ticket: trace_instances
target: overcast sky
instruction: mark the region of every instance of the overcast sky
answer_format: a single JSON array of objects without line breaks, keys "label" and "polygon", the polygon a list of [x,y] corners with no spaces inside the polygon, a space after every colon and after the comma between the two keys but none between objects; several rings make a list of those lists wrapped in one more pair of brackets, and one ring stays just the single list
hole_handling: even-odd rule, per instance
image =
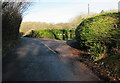
[{"label": "overcast sky", "polygon": [[60,23],[69,22],[71,18],[73,18],[81,14],[86,13],[87,13],[88,9],[88,2],[90,5],[90,12],[95,13],[100,13],[102,9],[103,10],[118,9],[118,3],[120,0],[34,0],[33,5],[28,9],[30,10],[26,12],[28,13],[24,15],[23,20],[24,21],[32,21],[39,22],[56,23]]}]

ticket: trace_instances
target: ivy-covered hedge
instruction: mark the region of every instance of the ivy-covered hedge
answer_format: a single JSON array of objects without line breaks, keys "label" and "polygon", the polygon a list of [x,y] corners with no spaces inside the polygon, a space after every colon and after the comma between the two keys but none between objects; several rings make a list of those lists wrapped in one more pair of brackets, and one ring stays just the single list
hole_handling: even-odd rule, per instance
[{"label": "ivy-covered hedge", "polygon": [[120,27],[119,20],[120,20],[119,18],[120,14],[118,13],[103,13],[105,14],[101,14],[90,18],[85,19],[77,28],[75,32],[77,41],[79,42],[81,47],[86,47],[89,53],[92,55],[91,58],[92,59],[95,61],[99,60],[105,57],[106,54],[108,53],[108,54],[112,52],[114,48],[115,49],[120,49]]},{"label": "ivy-covered hedge", "polygon": [[45,30],[31,31],[32,32],[24,37],[34,37],[45,38],[49,38],[63,40],[74,39],[75,35],[75,30],[63,29],[45,29]]}]

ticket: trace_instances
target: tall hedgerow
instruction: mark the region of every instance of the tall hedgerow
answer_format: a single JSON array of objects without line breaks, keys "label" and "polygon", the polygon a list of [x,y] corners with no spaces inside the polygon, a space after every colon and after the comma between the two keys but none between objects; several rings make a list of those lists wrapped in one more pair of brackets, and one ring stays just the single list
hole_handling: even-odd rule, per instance
[{"label": "tall hedgerow", "polygon": [[4,39],[6,40],[10,39],[9,40],[18,38],[19,36],[19,28],[22,21],[22,16],[24,12],[25,12],[28,7],[30,3],[31,2],[25,2],[25,0],[17,0],[14,2],[10,2],[10,0],[4,0],[2,3],[2,31],[3,41]]},{"label": "tall hedgerow", "polygon": [[2,38],[3,46],[3,50],[4,52],[4,48],[10,48],[8,47],[7,46],[8,43],[10,47],[10,44],[11,46],[10,42],[19,38],[19,31],[20,25],[22,21],[22,16],[23,14],[26,10],[30,4],[31,3],[26,1],[28,0],[3,0],[2,3]]},{"label": "tall hedgerow", "polygon": [[91,58],[95,60],[96,61],[101,59],[105,57],[104,56],[108,53],[112,52],[114,48],[116,49],[120,49],[120,42],[119,44],[120,36],[120,32],[119,17],[119,13],[115,12],[117,13],[106,13],[102,14],[89,18],[86,19],[77,27],[76,32],[76,38],[79,42],[81,47],[85,47],[87,48],[89,52],[92,56]]}]

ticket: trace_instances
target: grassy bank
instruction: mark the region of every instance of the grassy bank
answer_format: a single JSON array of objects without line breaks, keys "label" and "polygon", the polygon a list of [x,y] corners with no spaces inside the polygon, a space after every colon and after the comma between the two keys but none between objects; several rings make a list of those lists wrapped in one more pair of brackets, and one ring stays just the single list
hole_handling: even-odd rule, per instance
[{"label": "grassy bank", "polygon": [[86,19],[77,27],[76,32],[76,38],[79,43],[79,46],[85,48],[87,51],[89,55],[84,55],[84,57],[88,58],[88,59],[97,64],[99,64],[99,67],[111,73],[110,75],[112,75],[116,80],[120,80],[120,62],[120,14],[117,12],[110,13],[112,12],[108,13],[103,13],[99,15],[91,17]]}]

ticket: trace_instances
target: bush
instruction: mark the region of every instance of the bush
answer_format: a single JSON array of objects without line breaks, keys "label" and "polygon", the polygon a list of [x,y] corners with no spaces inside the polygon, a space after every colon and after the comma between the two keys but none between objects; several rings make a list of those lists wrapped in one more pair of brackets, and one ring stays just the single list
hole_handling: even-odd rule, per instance
[{"label": "bush", "polygon": [[75,30],[63,29],[44,29],[46,30],[42,30],[34,31],[32,30],[30,34],[29,34],[24,37],[34,37],[47,38],[57,39],[62,40],[74,39],[75,35]]},{"label": "bush", "polygon": [[106,53],[110,53],[113,48],[115,48],[119,49],[120,47],[120,42],[119,44],[120,36],[120,30],[119,19],[118,21],[119,17],[119,13],[103,13],[105,14],[101,14],[90,18],[85,19],[77,28],[75,32],[77,41],[79,42],[81,47],[87,47],[88,51],[92,56],[91,58],[95,61],[102,59]]}]

